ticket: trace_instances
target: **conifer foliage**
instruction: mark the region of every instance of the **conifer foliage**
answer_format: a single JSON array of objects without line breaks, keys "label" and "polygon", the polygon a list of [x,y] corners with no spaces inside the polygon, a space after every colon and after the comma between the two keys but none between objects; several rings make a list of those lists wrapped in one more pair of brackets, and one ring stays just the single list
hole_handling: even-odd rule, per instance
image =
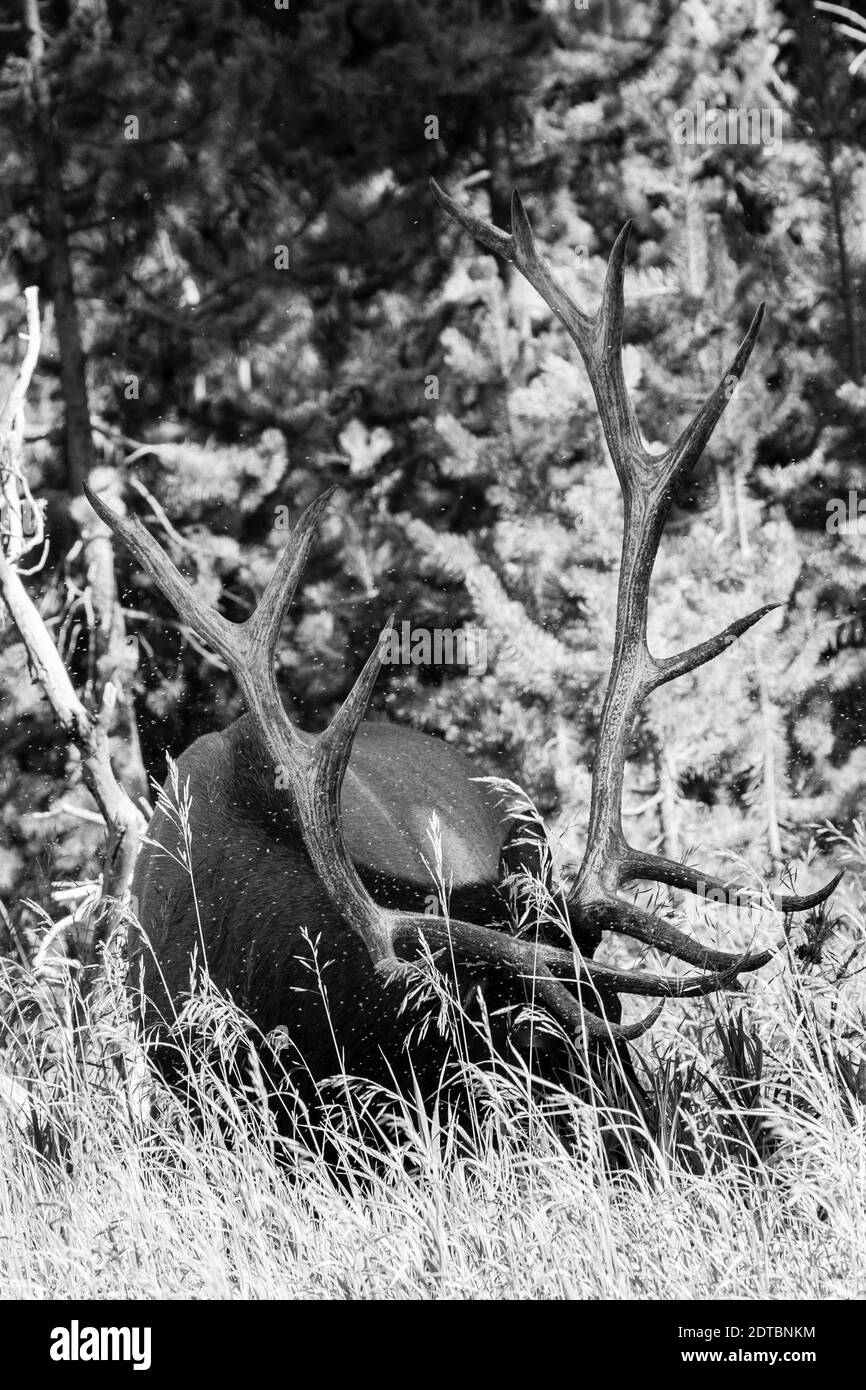
[{"label": "conifer foliage", "polygon": [[[847,825],[860,813],[865,785],[866,590],[864,137],[866,82],[856,43],[801,0],[620,4],[351,0],[287,7],[249,0],[133,6],[13,0],[0,4],[0,298],[4,373],[18,369],[24,286],[39,287],[44,341],[28,409],[28,485],[45,503],[50,552],[29,585],[73,672],[99,692],[100,611],[81,538],[81,482],[95,470],[155,529],[207,599],[235,618],[251,610],[298,512],[328,484],[340,488],[284,637],[281,684],[303,725],[320,729],[351,684],[391,609],[416,628],[484,633],[485,668],[408,662],[390,666],[375,695],[376,714],[438,733],[478,756],[480,767],[522,783],[576,858],[584,826],[601,691],[607,679],[622,515],[586,378],[561,328],[523,280],[440,218],[426,187],[431,174],[492,222],[507,228],[510,188],[520,187],[545,256],[582,305],[595,309],[609,247],[625,219],[634,221],[626,286],[626,371],[646,443],[671,437],[717,377],[760,298],[769,306],[759,349],[698,472],[678,496],[655,576],[651,641],[660,655],[704,638],[744,610],[779,603],[765,629],[686,681],[656,692],[636,733],[628,772],[630,839],[676,856],[712,842],[771,872],[802,854],[828,817]],[[63,790],[89,805],[8,624],[1,628],[0,895],[49,903],[51,882],[95,874],[98,829],[63,810]],[[126,705],[116,713],[115,745],[136,750],[125,771],[140,791],[165,772],[164,756],[239,712],[229,675],[182,628],[142,574],[120,553],[113,558],[128,650]],[[713,111],[758,112],[751,139],[710,138]]]}]

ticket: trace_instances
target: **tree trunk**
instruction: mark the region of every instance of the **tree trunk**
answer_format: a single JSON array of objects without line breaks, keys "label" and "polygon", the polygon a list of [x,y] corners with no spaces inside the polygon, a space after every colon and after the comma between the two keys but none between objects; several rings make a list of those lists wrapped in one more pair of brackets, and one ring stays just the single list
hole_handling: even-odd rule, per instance
[{"label": "tree trunk", "polygon": [[863,374],[858,311],[845,230],[843,211],[843,194],[835,166],[833,149],[829,142],[824,142],[821,148],[822,160],[827,176],[838,267],[846,340],[846,363],[849,376],[859,383]]},{"label": "tree trunk", "polygon": [[54,307],[60,360],[60,379],[65,411],[65,446],[68,490],[74,494],[80,493],[90,467],[92,447],[86,369],[72,269],[61,179],[62,159],[49,82],[45,72],[45,39],[37,0],[23,0],[25,25],[29,34],[28,50],[31,70],[30,93],[33,109],[33,153],[39,183],[42,230],[49,247],[50,291]]},{"label": "tree trunk", "polygon": [[[86,695],[95,708],[102,704],[109,681],[116,691],[117,700],[109,730],[115,738],[113,755],[125,786],[135,800],[148,797],[149,787],[143,760],[133,698],[133,688],[138,662],[137,644],[128,638],[123,610],[117,590],[113,536],[83,496],[73,500],[71,510],[82,536],[87,585],[91,595],[94,619],[91,635],[91,659]],[[118,476],[107,468],[94,470],[90,481],[116,510],[124,510]]]},{"label": "tree trunk", "polygon": [[655,766],[656,779],[659,792],[659,815],[662,838],[662,851],[669,859],[677,860],[680,854],[679,839],[679,816],[677,804],[677,782],[672,759],[662,742],[654,741],[653,757]]},{"label": "tree trunk", "polygon": [[[777,779],[778,775],[775,744],[774,709],[765,674],[759,637],[752,633],[750,640],[759,711],[763,733],[764,753],[762,777],[769,851],[775,871],[782,867],[783,856],[779,824]],[[733,488],[739,547],[742,557],[749,559],[751,548],[742,501],[742,477],[740,468],[735,466],[733,477]]]}]

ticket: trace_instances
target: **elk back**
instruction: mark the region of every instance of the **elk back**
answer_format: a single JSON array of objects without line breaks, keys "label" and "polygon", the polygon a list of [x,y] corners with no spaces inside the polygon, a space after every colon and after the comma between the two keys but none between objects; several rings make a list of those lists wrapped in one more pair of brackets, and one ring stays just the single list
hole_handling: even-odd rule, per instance
[{"label": "elk back", "polygon": [[[265,765],[246,715],[222,732],[202,736],[181,755],[178,766],[181,789],[189,784],[191,874],[177,861],[184,845],[178,824],[161,809],[154,814],[133,882],[141,930],[131,936],[132,979],[144,979],[146,1022],[160,1030],[177,1014],[190,988],[191,963],[195,954],[220,990],[228,992],[264,1034],[284,1025],[302,1065],[317,1080],[341,1071],[387,1081],[404,1070],[406,1037],[414,1018],[405,1008],[405,982],[387,985],[371,964],[366,948],[336,911],[312,867],[273,768]],[[428,866],[435,862],[428,827],[434,809],[440,820],[444,879],[452,884],[451,909],[455,916],[481,924],[504,920],[507,906],[499,890],[500,854],[508,827],[490,791],[475,780],[472,764],[442,741],[392,724],[370,722],[360,727],[342,791],[344,834],[350,853],[371,893],[384,905],[425,912],[436,906],[436,892]],[[433,1075],[442,1066],[443,1050],[428,1033],[422,1051]]]}]

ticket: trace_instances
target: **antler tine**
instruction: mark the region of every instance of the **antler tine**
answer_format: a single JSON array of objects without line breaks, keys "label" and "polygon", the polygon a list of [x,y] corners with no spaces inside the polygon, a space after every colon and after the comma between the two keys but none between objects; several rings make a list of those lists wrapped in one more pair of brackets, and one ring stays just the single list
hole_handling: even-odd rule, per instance
[{"label": "antler tine", "polygon": [[[625,1026],[601,1019],[583,1010],[579,1002],[551,973],[555,969],[571,979],[575,978],[575,956],[571,952],[539,942],[521,939],[487,926],[481,927],[452,919],[444,920],[425,915],[389,910],[387,914],[395,947],[415,944],[423,938],[432,949],[454,951],[465,958],[508,967],[538,987],[538,997],[561,1022],[597,1042],[628,1041],[638,1037],[656,1021],[661,1005],[636,1023]],[[635,993],[664,995],[672,993],[663,977],[646,975],[642,978],[647,988],[635,989]],[[599,971],[604,976],[608,970],[581,959],[578,966],[589,976]]]},{"label": "antler tine", "polygon": [[272,687],[272,699],[279,700],[273,673],[273,659],[282,621],[292,599],[308,556],[312,539],[322,514],[335,489],[331,489],[313,502],[301,516],[285,547],[260,603],[251,617],[242,624],[232,622],[201,602],[165,552],[136,517],[124,517],[117,513],[85,483],[85,495],[99,516],[128,547],[175,608],[181,618],[224,659],[247,697],[261,702],[265,687]]},{"label": "antler tine", "polygon": [[[678,998],[703,996],[723,988],[735,981],[740,968],[739,962],[731,971],[677,976],[669,976],[633,969],[621,970],[592,961],[581,961],[581,972],[593,983],[611,988],[617,992],[643,996],[655,996]],[[572,975],[569,980],[579,984],[581,979]]]},{"label": "antler tine", "polygon": [[727,370],[721,377],[715,388],[663,459],[662,467],[672,482],[685,476],[699,459],[729,401],[732,397],[731,384],[738,385],[755,345],[763,318],[765,305],[762,301],[756,310],[748,330]]},{"label": "antler tine", "polygon": [[[380,639],[344,702],[326,729],[315,742],[309,777],[294,794],[304,802],[318,856],[327,855],[336,890],[331,896],[351,926],[362,935],[375,965],[387,972],[397,965],[392,928],[386,911],[375,903],[360,880],[343,839],[340,794],[357,732],[366,712],[382,664]],[[393,613],[382,635],[393,625]]]},{"label": "antler tine", "polygon": [[545,966],[539,966],[536,975],[536,987],[538,996],[551,1012],[571,1026],[578,1035],[583,1031],[594,1040],[634,1041],[648,1031],[658,1018],[664,1006],[664,999],[643,1018],[630,1025],[613,1024],[606,1019],[600,1020],[583,1007],[579,999],[554,978]]},{"label": "antler tine", "polygon": [[382,665],[382,645],[387,635],[392,630],[396,613],[392,612],[380,635],[379,641],[345,700],[325,731],[317,739],[318,756],[332,769],[330,774],[337,789],[341,786],[348,762],[348,756],[356,734],[365,714]]},{"label": "antler tine", "polygon": [[272,670],[276,646],[285,616],[293,600],[299,580],[305,569],[311,546],[321,518],[336,490],[335,485],[322,493],[303,513],[282,553],[255,611],[245,625],[251,647],[262,652],[268,671]]},{"label": "antler tine", "polygon": [[668,682],[690,672],[707,663],[723,652],[741,636],[770,612],[780,607],[779,603],[770,603],[734,621],[716,635],[676,655],[665,658],[652,658],[653,670],[650,688],[655,689]]},{"label": "antler tine", "polygon": [[[745,901],[760,904],[761,895],[750,891],[747,886],[726,880],[654,854],[629,848],[627,855],[620,864],[620,884],[641,879],[660,882],[695,895],[711,897],[716,901],[739,904]],[[840,870],[824,886],[809,894],[774,894],[773,903],[785,915],[811,910],[825,902],[833,893],[845,874]]]},{"label": "antler tine", "polygon": [[512,236],[480,219],[459,204],[444,191],[434,178],[430,178],[430,185],[436,199],[447,213],[466,230],[489,249],[512,261],[515,257],[514,240]]},{"label": "antler tine", "polygon": [[[588,316],[582,312],[571,297],[555,279],[546,263],[538,252],[530,222],[519,191],[514,189],[511,202],[513,259],[516,266],[561,320],[582,352],[592,354],[597,350],[600,340],[600,323],[604,315],[605,301],[597,316]],[[616,273],[610,279],[610,293],[615,299],[616,289]],[[614,325],[615,315],[607,314],[609,324]]]},{"label": "antler tine", "polygon": [[238,625],[230,622],[198,600],[189,585],[163,550],[137,518],[120,516],[84,482],[84,492],[90,504],[100,517],[127,546],[142,566],[173,605],[180,617],[222,657],[233,672],[239,660],[237,633]]},{"label": "antler tine", "polygon": [[[564,325],[577,346],[585,366],[624,499],[624,522],[613,656],[602,711],[592,785],[588,838],[583,860],[569,897],[569,907],[585,925],[620,931],[713,973],[714,988],[768,962],[773,951],[741,955],[704,948],[676,929],[620,898],[617,891],[632,878],[647,877],[667,882],[694,876],[652,856],[643,856],[626,843],[622,827],[622,793],[627,746],[642,702],[659,686],[712,660],[777,605],[768,605],[728,625],[722,632],[676,655],[658,660],[650,654],[646,639],[650,580],[675,487],[697,462],[732,394],[731,381],[738,382],[753,350],[763,316],[761,304],[726,373],[672,446],[659,457],[645,449],[625,382],[622,363],[625,259],[630,223],[621,230],[609,257],[601,303],[593,317],[581,311],[538,254],[527,214],[517,191],[513,196],[511,236],[488,225],[459,206],[433,182],[433,192],[444,209],[484,246],[508,258],[517,266]],[[798,911],[813,898],[790,897],[788,911]],[[836,882],[812,896],[823,902]],[[628,989],[621,980],[615,988]]]},{"label": "antler tine", "polygon": [[595,316],[585,314],[553,275],[537,249],[531,225],[519,192],[515,188],[511,203],[512,231],[510,236],[464,209],[431,178],[431,188],[439,204],[460,225],[486,247],[514,263],[564,325],[584,358],[611,454],[623,487],[629,486],[630,467],[646,468],[656,460],[642,447],[638,426],[625,386],[620,353],[624,310],[624,267],[631,222],[625,224],[617,238],[609,258],[601,306]]},{"label": "antler tine", "polygon": [[[751,972],[766,965],[783,943],[756,953],[733,953],[704,946],[667,922],[634,904],[614,897],[605,901],[603,910],[609,915],[614,908],[615,930],[659,951],[676,957],[696,967],[725,975],[735,972]],[[598,910],[598,904],[593,904],[593,916]],[[612,929],[609,921],[607,929]]]}]

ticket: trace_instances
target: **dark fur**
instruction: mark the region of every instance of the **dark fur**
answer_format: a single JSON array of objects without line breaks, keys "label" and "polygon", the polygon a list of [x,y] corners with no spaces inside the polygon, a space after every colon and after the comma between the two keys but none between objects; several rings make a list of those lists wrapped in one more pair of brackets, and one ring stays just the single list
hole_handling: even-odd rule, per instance
[{"label": "dark fur", "polygon": [[[405,1073],[405,1036],[414,1016],[402,1010],[404,984],[384,985],[359,939],[336,912],[312,868],[288,811],[286,791],[276,790],[274,774],[261,757],[247,716],[223,731],[198,739],[179,759],[181,787],[188,780],[191,805],[193,875],[207,963],[213,981],[231,995],[264,1033],[285,1024],[294,1046],[317,1081],[342,1069],[382,1082]],[[472,779],[476,772],[464,757],[442,741],[387,723],[366,723],[359,731],[342,792],[345,841],[366,885],[381,904],[423,912],[435,890],[426,866],[435,857],[427,832],[431,812],[437,811],[441,826],[445,881],[452,879],[451,914],[480,924],[503,923],[509,917],[506,899],[499,888],[501,852],[510,828],[490,790]],[[133,881],[141,924],[150,945],[132,942],[133,959],[143,962],[150,1023],[172,1017],[189,988],[190,962],[200,935],[189,875],[166,854],[145,846]],[[495,1010],[506,1001],[521,1002],[521,986],[501,972],[485,972],[488,1005]],[[149,837],[176,855],[179,832],[159,810],[151,823]],[[445,1047],[427,1043],[412,1063],[436,1082]],[[304,932],[315,942],[330,1013],[329,1024]],[[468,971],[458,983],[464,991],[472,979]]]}]

